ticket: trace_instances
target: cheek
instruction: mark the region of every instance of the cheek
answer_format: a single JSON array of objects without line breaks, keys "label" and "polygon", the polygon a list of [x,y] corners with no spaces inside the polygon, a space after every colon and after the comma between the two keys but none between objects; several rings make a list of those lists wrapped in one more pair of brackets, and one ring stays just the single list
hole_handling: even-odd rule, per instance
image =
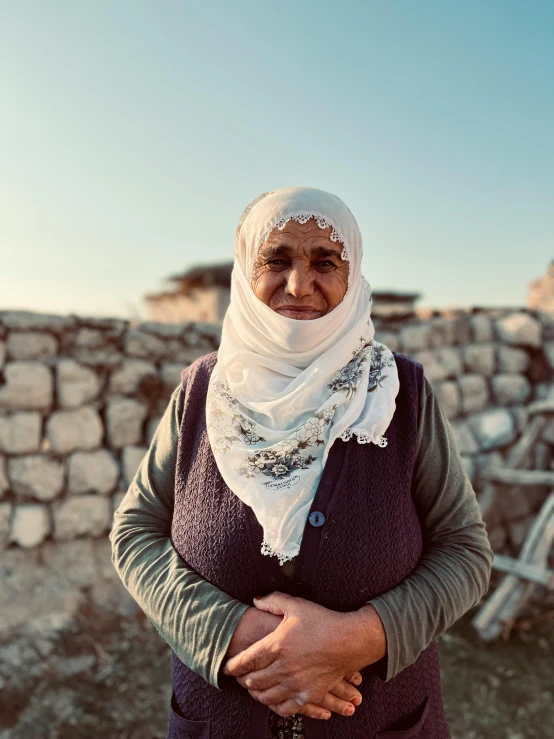
[{"label": "cheek", "polygon": [[319,288],[326,299],[330,310],[336,307],[343,299],[347,289],[348,275],[337,271],[336,272],[328,273],[321,275],[319,282]]},{"label": "cheek", "polygon": [[281,273],[269,271],[265,271],[254,278],[252,286],[254,294],[264,303],[269,306],[272,296],[283,281],[283,277]]}]

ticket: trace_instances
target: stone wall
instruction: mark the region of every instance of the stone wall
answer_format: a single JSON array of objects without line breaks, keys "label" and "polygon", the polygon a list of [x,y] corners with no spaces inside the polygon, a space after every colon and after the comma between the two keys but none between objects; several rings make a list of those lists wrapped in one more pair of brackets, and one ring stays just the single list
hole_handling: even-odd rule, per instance
[{"label": "stone wall", "polygon": [[[214,325],[193,323],[175,325],[148,323],[133,325],[123,320],[57,316],[0,311],[0,548],[48,548],[77,538],[107,538],[113,514],[138,467],[183,368],[202,355],[217,348],[221,330]],[[421,362],[453,427],[469,475],[478,494],[482,488],[481,471],[502,461],[526,424],[528,402],[545,397],[549,389],[554,361],[554,317],[533,310],[474,310],[436,313],[400,320],[375,319],[377,339]],[[523,496],[507,498],[487,511],[489,534],[495,551],[518,551],[533,515],[548,491],[540,488]],[[549,429],[529,466],[549,470],[554,429]]]}]

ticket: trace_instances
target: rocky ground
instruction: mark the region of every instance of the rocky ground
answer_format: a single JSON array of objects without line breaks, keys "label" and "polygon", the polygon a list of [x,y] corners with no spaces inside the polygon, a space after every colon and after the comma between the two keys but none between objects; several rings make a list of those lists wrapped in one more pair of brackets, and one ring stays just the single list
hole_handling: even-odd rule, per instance
[{"label": "rocky ground", "polygon": [[[73,544],[62,559],[12,551],[2,564],[0,643],[0,739],[164,739],[170,694],[170,650],[111,575],[105,541],[90,550],[84,545]],[[453,739],[554,739],[554,686],[552,668],[554,653],[554,609],[530,608],[526,618],[519,619],[508,640],[486,645],[477,639],[470,624],[471,611],[440,639],[444,693]]]}]

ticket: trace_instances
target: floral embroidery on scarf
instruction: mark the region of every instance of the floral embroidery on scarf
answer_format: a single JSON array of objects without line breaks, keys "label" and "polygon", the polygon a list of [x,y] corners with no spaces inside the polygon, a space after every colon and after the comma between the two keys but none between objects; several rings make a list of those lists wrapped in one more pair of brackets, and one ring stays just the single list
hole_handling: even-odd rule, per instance
[{"label": "floral embroidery on scarf", "polygon": [[383,356],[385,347],[381,345],[373,347],[371,367],[369,375],[368,392],[371,392],[377,389],[377,387],[381,387],[381,381],[388,377],[388,375],[382,375],[383,368],[389,366],[394,366],[395,362],[393,356],[385,358]]},{"label": "floral embroidery on scarf", "polygon": [[209,402],[211,406],[210,420],[209,425],[215,433],[216,441],[214,452],[221,453],[227,452],[233,443],[242,441],[248,445],[253,445],[266,440],[257,434],[255,423],[238,410],[238,402],[230,393],[227,385],[217,382],[210,395]]},{"label": "floral embroidery on scarf", "polygon": [[373,341],[367,341],[361,336],[359,346],[354,350],[352,359],[340,370],[335,373],[335,378],[327,387],[334,392],[346,391],[346,397],[351,397],[357,388],[361,379],[363,372],[363,366],[367,360],[368,353],[372,347]]},{"label": "floral embroidery on scarf", "polygon": [[301,715],[295,714],[286,718],[280,716],[271,711],[268,727],[268,739],[304,739],[305,736],[304,729],[303,719]]},{"label": "floral embroidery on scarf", "polygon": [[331,423],[337,406],[333,405],[315,414],[290,436],[271,447],[259,450],[247,458],[242,465],[236,468],[237,474],[252,478],[260,474],[272,479],[265,483],[277,488],[272,481],[280,483],[278,487],[290,487],[293,482],[297,482],[297,477],[292,476],[299,470],[306,469],[318,458],[311,454],[303,455],[301,451],[314,447],[324,446],[325,440],[325,428]]}]

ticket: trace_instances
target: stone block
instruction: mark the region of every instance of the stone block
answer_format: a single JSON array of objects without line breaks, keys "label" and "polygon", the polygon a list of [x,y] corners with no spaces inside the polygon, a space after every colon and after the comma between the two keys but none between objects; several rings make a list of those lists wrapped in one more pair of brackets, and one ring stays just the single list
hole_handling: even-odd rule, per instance
[{"label": "stone block", "polygon": [[385,344],[389,348],[391,352],[395,352],[399,351],[400,344],[397,333],[390,331],[381,330],[376,332],[375,339],[377,342]]},{"label": "stone block", "polygon": [[478,343],[487,343],[493,341],[494,336],[492,323],[489,318],[481,314],[476,314],[471,316],[468,320],[472,332],[473,340]]},{"label": "stone block", "polygon": [[127,491],[121,490],[119,490],[114,494],[112,498],[113,512],[115,513],[121,504],[125,496]]},{"label": "stone block", "polygon": [[134,395],[138,389],[141,379],[147,376],[152,375],[157,376],[157,370],[155,365],[151,362],[140,359],[126,359],[120,367],[112,372],[109,383],[109,392],[114,394],[127,395]]},{"label": "stone block", "polygon": [[14,542],[19,546],[25,548],[31,548],[37,546],[43,542],[50,532],[51,526],[47,508],[45,505],[35,504],[28,505],[19,505],[15,506],[11,525],[10,540]]},{"label": "stone block", "polygon": [[129,487],[145,455],[148,450],[144,447],[128,446],[123,449],[122,456],[122,464],[124,480],[125,484]]},{"label": "stone block", "polygon": [[495,344],[476,343],[467,345],[463,350],[464,362],[466,368],[469,373],[477,373],[488,377],[493,375],[495,371],[496,360],[495,355]]},{"label": "stone block", "polygon": [[103,432],[103,424],[98,412],[92,407],[85,406],[78,409],[72,410],[58,411],[52,414],[47,422],[46,429],[47,440],[52,451],[58,454],[65,454],[79,450],[90,450],[98,448],[102,444]]},{"label": "stone block", "polygon": [[10,454],[20,454],[38,451],[41,443],[41,437],[42,419],[40,413],[23,411],[14,413],[8,416],[0,417],[0,451]]},{"label": "stone block", "polygon": [[489,393],[486,379],[482,375],[475,373],[462,375],[458,380],[462,397],[462,409],[464,413],[471,413],[482,410],[486,407],[489,399]]},{"label": "stone block", "polygon": [[57,497],[62,491],[64,486],[65,470],[64,464],[46,454],[23,456],[11,458],[8,462],[8,475],[12,488],[17,494],[29,496],[44,501],[48,501]]},{"label": "stone block", "polygon": [[427,322],[419,325],[410,325],[401,329],[398,335],[401,351],[409,355],[414,352],[426,349],[430,347],[430,328]]},{"label": "stone block", "polygon": [[457,384],[451,381],[446,381],[438,384],[434,390],[442,410],[448,419],[453,419],[459,414],[461,402],[460,393]]},{"label": "stone block", "polygon": [[8,502],[0,503],[0,552],[2,552],[7,546],[9,542],[10,528],[10,523],[12,512],[12,504]]},{"label": "stone block", "polygon": [[54,540],[68,540],[75,539],[81,536],[99,536],[109,531],[112,513],[110,498],[96,495],[84,495],[68,498],[54,507]]},{"label": "stone block", "polygon": [[125,352],[130,356],[151,359],[160,359],[165,357],[167,352],[166,342],[154,335],[137,329],[129,329],[125,335]]},{"label": "stone block", "polygon": [[161,378],[168,388],[174,389],[181,384],[181,373],[185,368],[181,362],[162,363],[161,370]]},{"label": "stone block", "polygon": [[447,378],[455,378],[463,372],[463,367],[460,352],[457,348],[446,347],[435,350],[434,353],[437,361],[444,369]]},{"label": "stone block", "polygon": [[502,341],[510,345],[537,348],[541,346],[542,342],[542,330],[541,323],[531,315],[523,312],[517,312],[508,315],[496,321],[496,328],[499,336]]},{"label": "stone block", "polygon": [[68,491],[73,494],[91,493],[109,494],[116,488],[120,475],[119,465],[113,454],[106,449],[101,449],[91,452],[75,452],[68,458]]},{"label": "stone block", "polygon": [[433,348],[445,348],[457,343],[459,327],[459,321],[456,319],[440,317],[435,317],[430,319],[428,323],[429,331],[428,345]]},{"label": "stone block", "polygon": [[73,359],[63,359],[58,362],[56,375],[57,383],[57,393],[60,406],[66,408],[72,408],[81,406],[98,397],[101,385],[100,380],[94,371],[87,367],[81,365]]},{"label": "stone block", "polygon": [[0,311],[0,323],[4,324],[9,330],[18,330],[27,331],[31,330],[40,331],[50,331],[58,334],[76,325],[76,318],[69,316],[65,316],[35,313],[28,311]]},{"label": "stone block", "polygon": [[0,498],[2,498],[4,494],[10,487],[6,471],[6,460],[4,456],[0,455]]},{"label": "stone block", "polygon": [[84,349],[95,349],[104,348],[107,342],[107,338],[105,332],[97,328],[82,327],[77,332],[75,338],[75,346]]},{"label": "stone block", "polygon": [[516,424],[518,434],[521,434],[528,423],[529,413],[527,406],[519,406],[515,405],[510,408],[510,410],[514,417]]},{"label": "stone block", "polygon": [[479,446],[467,421],[466,420],[454,422],[451,425],[458,450],[463,455],[471,455],[476,454],[479,450]]},{"label": "stone block", "polygon": [[529,399],[532,393],[532,389],[528,379],[524,375],[510,374],[505,373],[496,375],[492,379],[492,388],[495,401],[500,405],[508,405],[522,403]]},{"label": "stone block", "polygon": [[447,379],[448,376],[446,368],[437,360],[436,353],[430,350],[425,350],[413,354],[412,358],[423,366],[425,376],[431,384],[437,383]]},{"label": "stone block", "polygon": [[106,420],[108,437],[112,447],[116,448],[120,448],[124,446],[137,445],[142,441],[142,431],[144,422],[148,414],[148,409],[143,403],[131,398],[113,397],[109,399],[106,410]]},{"label": "stone block", "polygon": [[178,340],[168,340],[166,347],[166,354],[172,358],[176,362],[181,363],[183,369],[193,363],[197,359],[207,354],[206,348],[200,347],[193,348],[184,346]]},{"label": "stone block", "polygon": [[471,429],[481,449],[484,451],[496,449],[504,446],[514,441],[517,435],[516,427],[513,417],[507,409],[501,408],[487,410],[469,417],[468,422]]},{"label": "stone block", "polygon": [[530,362],[530,357],[527,351],[523,349],[509,346],[498,345],[498,368],[500,373],[523,373],[528,369]]},{"label": "stone block", "polygon": [[99,370],[108,369],[112,369],[120,366],[125,356],[117,349],[109,348],[105,349],[92,350],[88,349],[77,349],[72,352],[74,358],[81,364]]},{"label": "stone block", "polygon": [[45,410],[51,408],[53,401],[53,379],[50,370],[43,363],[27,361],[8,362],[4,368],[5,385],[0,388],[0,408],[8,410]]},{"label": "stone block", "polygon": [[554,369],[554,341],[546,341],[543,346],[546,357],[551,368]]},{"label": "stone block", "polygon": [[140,323],[135,327],[139,331],[149,333],[164,339],[185,339],[190,325],[189,323],[163,323],[146,321]]},{"label": "stone block", "polygon": [[9,334],[6,345],[8,357],[12,360],[37,360],[55,356],[58,351],[58,341],[53,335],[46,333],[33,331],[27,332],[13,331]]}]

